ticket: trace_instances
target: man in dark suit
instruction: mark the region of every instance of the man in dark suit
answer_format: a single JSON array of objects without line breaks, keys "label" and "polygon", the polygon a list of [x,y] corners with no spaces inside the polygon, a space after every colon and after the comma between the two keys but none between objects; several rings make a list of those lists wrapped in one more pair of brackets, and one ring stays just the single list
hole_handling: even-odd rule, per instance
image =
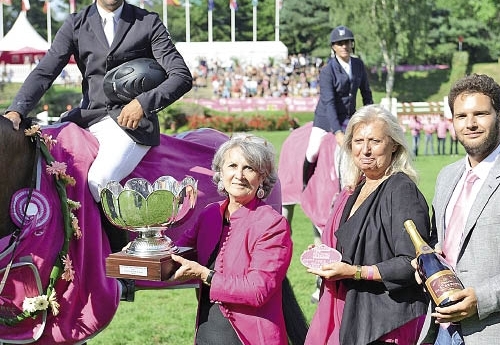
[{"label": "man in dark suit", "polygon": [[[13,123],[14,128],[18,130],[21,119],[34,109],[41,98],[61,72],[73,55],[82,76],[82,103],[63,117],[61,121],[71,121],[90,131],[99,141],[99,152],[89,171],[89,188],[95,200],[99,202],[99,185],[103,185],[112,180],[120,181],[131,173],[147,152],[150,147],[160,144],[160,134],[157,112],[173,103],[192,88],[192,76],[182,57],[176,49],[166,28],[157,14],[144,10],[120,0],[99,0],[77,13],[69,15],[56,35],[52,45],[45,56],[27,78],[4,116],[8,117]],[[103,78],[108,71],[124,63],[139,58],[151,58],[156,60],[166,72],[167,78],[159,86],[141,94],[126,104],[111,101],[103,91]],[[107,18],[108,13],[114,13],[114,18]],[[109,30],[105,29],[106,23],[112,25]]]}]

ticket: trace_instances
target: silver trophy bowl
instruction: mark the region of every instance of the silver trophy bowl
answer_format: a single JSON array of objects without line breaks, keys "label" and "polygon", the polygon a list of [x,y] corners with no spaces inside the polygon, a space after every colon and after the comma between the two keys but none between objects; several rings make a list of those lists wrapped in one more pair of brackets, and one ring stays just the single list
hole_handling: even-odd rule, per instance
[{"label": "silver trophy bowl", "polygon": [[152,185],[144,178],[133,178],[129,180],[122,186],[117,181],[110,181],[100,190],[101,204],[106,216],[114,226],[137,233],[137,237],[133,240],[125,251],[129,254],[142,257],[147,257],[174,253],[179,250],[173,243],[171,239],[164,235],[163,231],[182,220],[196,204],[197,196],[197,181],[191,177],[186,177],[180,182],[170,176],[161,176]]}]

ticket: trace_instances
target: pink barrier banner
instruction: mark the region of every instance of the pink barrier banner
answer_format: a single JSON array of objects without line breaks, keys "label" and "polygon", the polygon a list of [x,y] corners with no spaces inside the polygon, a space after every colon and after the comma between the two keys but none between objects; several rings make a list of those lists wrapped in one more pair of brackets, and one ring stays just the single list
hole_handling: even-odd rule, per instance
[{"label": "pink barrier banner", "polygon": [[283,110],[287,109],[291,112],[314,112],[319,97],[303,97],[299,98],[287,97],[282,98],[231,98],[209,99],[184,99],[184,101],[194,103],[214,110],[230,112],[239,112],[264,110]]}]

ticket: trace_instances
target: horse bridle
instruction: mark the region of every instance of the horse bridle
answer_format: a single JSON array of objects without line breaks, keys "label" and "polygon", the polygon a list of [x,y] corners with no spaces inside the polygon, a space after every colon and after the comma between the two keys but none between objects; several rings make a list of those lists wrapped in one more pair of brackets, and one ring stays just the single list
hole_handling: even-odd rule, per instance
[{"label": "horse bridle", "polygon": [[29,205],[31,201],[33,192],[36,186],[37,167],[40,154],[40,138],[35,137],[35,154],[30,185],[21,221],[21,225],[12,232],[9,244],[4,251],[12,247],[11,256],[9,262],[6,267],[3,277],[0,283],[0,294],[1,294],[5,286],[6,281],[11,269],[15,254],[16,248],[20,242],[21,236],[21,232],[24,227],[25,222],[27,217],[28,209]]}]

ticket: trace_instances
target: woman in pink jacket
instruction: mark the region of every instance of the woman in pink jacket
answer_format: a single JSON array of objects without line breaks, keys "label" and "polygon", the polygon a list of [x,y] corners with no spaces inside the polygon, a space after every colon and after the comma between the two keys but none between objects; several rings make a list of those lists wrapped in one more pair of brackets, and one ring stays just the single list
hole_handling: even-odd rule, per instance
[{"label": "woman in pink jacket", "polygon": [[199,303],[196,327],[196,344],[246,344],[287,345],[288,341],[282,302],[282,287],[287,284],[286,275],[292,256],[292,242],[289,224],[283,216],[262,200],[269,195],[277,179],[274,150],[270,143],[255,136],[243,134],[234,136],[220,147],[213,160],[212,167],[215,173],[213,179],[220,193],[228,197],[225,201],[208,205],[201,214],[194,228],[188,231],[177,241],[177,245],[195,247],[198,255],[197,263],[175,255],[171,257],[182,265],[174,275],[174,280],[200,279]]}]

